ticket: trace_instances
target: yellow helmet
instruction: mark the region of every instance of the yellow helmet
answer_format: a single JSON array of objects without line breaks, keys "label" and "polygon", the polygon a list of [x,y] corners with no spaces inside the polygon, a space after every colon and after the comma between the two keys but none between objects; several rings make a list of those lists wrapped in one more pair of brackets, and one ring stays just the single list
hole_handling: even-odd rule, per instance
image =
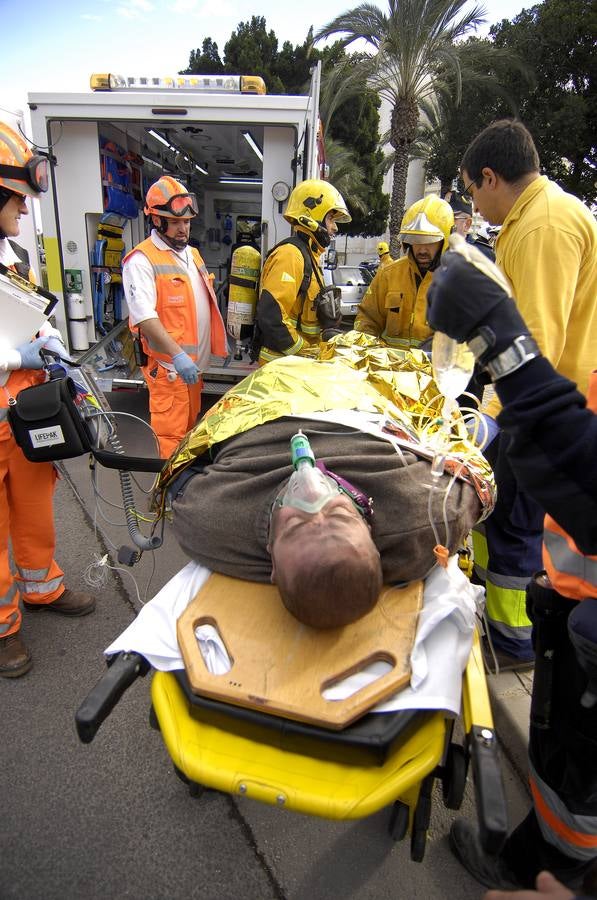
[{"label": "yellow helmet", "polygon": [[314,237],[322,248],[328,246],[330,239],[323,224],[328,213],[333,212],[335,221],[348,223],[352,220],[342,196],[334,186],[322,180],[313,179],[300,182],[292,191],[283,217],[298,229]]},{"label": "yellow helmet", "polygon": [[378,255],[381,257],[381,256],[386,254],[389,253],[389,246],[387,242],[383,241],[382,241],[378,243],[377,248]]},{"label": "yellow helmet", "polygon": [[449,237],[454,224],[454,215],[450,204],[435,194],[431,194],[426,197],[414,203],[406,212],[403,218],[399,238],[401,242],[409,244],[443,242],[442,252],[447,249]]}]

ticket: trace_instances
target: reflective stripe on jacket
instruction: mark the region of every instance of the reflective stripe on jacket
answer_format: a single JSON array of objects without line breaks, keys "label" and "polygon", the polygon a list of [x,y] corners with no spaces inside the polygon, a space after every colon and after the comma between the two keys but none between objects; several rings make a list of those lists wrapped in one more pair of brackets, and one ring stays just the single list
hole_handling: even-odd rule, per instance
[{"label": "reflective stripe on jacket", "polygon": [[432,330],[427,322],[427,291],[432,279],[433,272],[429,271],[422,278],[414,260],[410,254],[379,269],[359,306],[355,320],[355,330],[382,338],[391,348],[407,348],[419,345],[432,335]]},{"label": "reflective stripe on jacket", "polygon": [[[183,266],[177,264],[172,253],[156,247],[152,240],[149,238],[137,245],[124,259],[123,263],[131,254],[139,251],[145,255],[151,264],[154,272],[157,298],[156,313],[162,325],[179,346],[195,361],[197,357],[198,343],[198,329],[195,299],[190,279]],[[218,306],[211,279],[202,258],[196,249],[189,247],[195,264],[206,287],[210,306],[210,337],[211,351],[215,356],[227,356],[227,343],[225,327]],[[151,358],[170,363],[172,356],[156,351],[142,334],[141,337],[143,349]],[[134,332],[137,326],[130,326]]]},{"label": "reflective stripe on jacket", "polygon": [[[597,556],[588,556],[583,554],[569,535],[548,515],[545,519],[544,530],[543,563],[554,589],[563,596],[575,600],[580,600],[597,597]],[[597,370],[591,374],[587,396],[587,407],[597,414]]]}]

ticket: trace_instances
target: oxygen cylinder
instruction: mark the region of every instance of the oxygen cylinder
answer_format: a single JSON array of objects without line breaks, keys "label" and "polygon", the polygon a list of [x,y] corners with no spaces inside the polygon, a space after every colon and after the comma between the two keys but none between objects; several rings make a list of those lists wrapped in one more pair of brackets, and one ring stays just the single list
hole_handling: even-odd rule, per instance
[{"label": "oxygen cylinder", "polygon": [[250,337],[254,321],[261,264],[260,252],[254,247],[247,245],[236,247],[231,259],[227,321],[227,331],[238,341]]}]

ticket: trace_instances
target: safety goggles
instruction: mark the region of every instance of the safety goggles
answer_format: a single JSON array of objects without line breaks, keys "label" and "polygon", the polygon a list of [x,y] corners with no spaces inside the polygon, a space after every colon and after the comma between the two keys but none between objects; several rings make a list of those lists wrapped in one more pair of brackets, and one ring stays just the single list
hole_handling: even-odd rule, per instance
[{"label": "safety goggles", "polygon": [[46,192],[48,188],[48,159],[40,155],[33,155],[23,167],[0,164],[0,177],[26,182],[35,192]]},{"label": "safety goggles", "polygon": [[198,205],[196,197],[192,192],[187,194],[178,194],[172,197],[164,204],[155,204],[154,209],[177,218],[184,217],[189,217],[198,215]]}]

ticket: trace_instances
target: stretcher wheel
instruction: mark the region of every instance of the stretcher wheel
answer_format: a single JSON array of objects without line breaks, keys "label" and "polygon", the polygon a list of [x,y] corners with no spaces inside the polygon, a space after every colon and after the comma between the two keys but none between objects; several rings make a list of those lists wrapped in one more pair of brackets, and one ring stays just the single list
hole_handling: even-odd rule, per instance
[{"label": "stretcher wheel", "polygon": [[460,809],[465,791],[468,766],[468,758],[464,748],[458,744],[450,743],[445,764],[443,768],[442,780],[442,792],[444,804],[448,809],[456,810]]},{"label": "stretcher wheel", "polygon": [[427,834],[427,830],[429,826],[431,814],[431,795],[434,779],[434,775],[430,774],[422,781],[418,799],[413,818],[411,836],[411,850],[410,855],[412,860],[416,862],[421,862],[424,858]]},{"label": "stretcher wheel", "polygon": [[190,797],[198,798],[201,797],[205,789],[203,786],[195,782],[189,780],[185,774],[175,765],[173,765],[175,773],[180,780],[187,786]]},{"label": "stretcher wheel", "polygon": [[159,722],[153,706],[154,705],[150,705],[149,714],[148,718],[150,727],[152,729],[159,732],[160,728]]},{"label": "stretcher wheel", "polygon": [[397,801],[393,804],[388,825],[388,831],[393,840],[397,842],[402,840],[405,836],[407,832],[409,819],[409,806],[401,801]]}]

